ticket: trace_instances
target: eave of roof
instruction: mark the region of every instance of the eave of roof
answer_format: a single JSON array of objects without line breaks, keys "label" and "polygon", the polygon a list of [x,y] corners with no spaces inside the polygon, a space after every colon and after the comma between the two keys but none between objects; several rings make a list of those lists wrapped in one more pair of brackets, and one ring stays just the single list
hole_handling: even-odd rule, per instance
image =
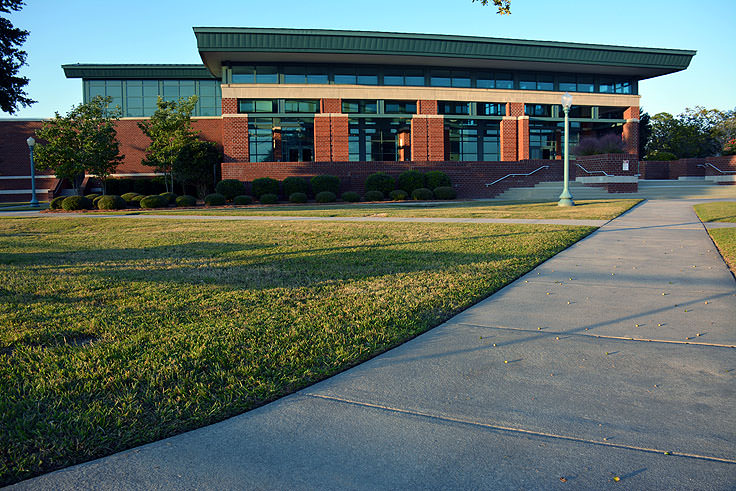
[{"label": "eave of roof", "polygon": [[62,65],[66,78],[99,79],[215,79],[212,74],[203,64],[68,64]]},{"label": "eave of roof", "polygon": [[616,73],[642,79],[684,70],[697,52],[690,50],[662,49],[561,42],[427,34],[358,31],[253,28],[193,27],[199,51],[204,64],[218,77],[224,62],[287,62],[302,61],[330,63],[346,63],[431,65],[593,73]]}]

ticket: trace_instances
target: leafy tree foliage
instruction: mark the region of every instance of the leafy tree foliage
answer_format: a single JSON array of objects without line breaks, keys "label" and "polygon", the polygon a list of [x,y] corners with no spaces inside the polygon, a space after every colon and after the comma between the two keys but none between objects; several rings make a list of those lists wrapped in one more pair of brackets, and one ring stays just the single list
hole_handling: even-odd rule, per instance
[{"label": "leafy tree foliage", "polygon": [[497,13],[503,15],[510,15],[511,13],[510,8],[511,0],[471,0],[474,2],[478,1],[484,6],[491,4],[496,6],[498,8]]},{"label": "leafy tree foliage", "polygon": [[106,180],[115,170],[124,156],[120,155],[118,142],[116,136],[116,124],[120,116],[120,108],[109,109],[112,98],[97,96],[89,102],[75,106],[64,116],[60,116],[58,111],[53,119],[46,121],[40,129],[36,131],[36,136],[46,142],[36,145],[35,155],[39,168],[52,170],[58,178],[71,181],[77,194],[81,194],[81,185],[85,174],[92,174],[101,179],[105,188]]},{"label": "leafy tree foliage", "polygon": [[173,190],[174,179],[182,184],[195,186],[199,195],[205,196],[208,185],[214,180],[214,166],[221,161],[221,155],[213,142],[199,140],[199,132],[191,127],[191,116],[197,101],[197,95],[186,98],[181,98],[177,101],[166,101],[159,97],[157,103],[157,109],[149,120],[138,123],[143,133],[151,139],[151,143],[147,149],[143,164],[152,167],[168,176],[166,180],[167,191]]},{"label": "leafy tree foliage", "polygon": [[646,155],[646,147],[651,137],[652,128],[650,115],[641,108],[640,107],[639,126],[639,137],[638,154],[641,159]]},{"label": "leafy tree foliage", "polygon": [[714,109],[708,109],[698,106],[692,109],[688,108],[684,112],[676,117],[668,113],[659,113],[651,118],[651,137],[647,145],[647,154],[666,152],[674,154],[678,158],[706,157],[720,154],[729,140],[729,135],[736,137],[736,123],[734,119],[734,111],[725,112]]},{"label": "leafy tree foliage", "polygon": [[25,63],[27,53],[20,48],[30,32],[14,27],[7,16],[12,11],[19,11],[23,5],[23,0],[0,0],[0,25],[0,110],[12,114],[16,112],[19,105],[26,107],[36,102],[28,97],[24,89],[28,82],[27,78],[17,76],[18,71]]}]

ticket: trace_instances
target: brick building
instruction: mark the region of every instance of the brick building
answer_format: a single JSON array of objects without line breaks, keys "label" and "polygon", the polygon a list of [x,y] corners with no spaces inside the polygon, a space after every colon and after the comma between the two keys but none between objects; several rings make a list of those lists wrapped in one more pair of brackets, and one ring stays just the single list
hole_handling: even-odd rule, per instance
[{"label": "brick building", "polygon": [[[259,176],[313,175],[327,171],[338,174],[358,189],[363,175],[382,169],[395,173],[410,167],[443,168],[460,180],[488,179],[511,168],[530,169],[542,161],[552,164],[562,156],[563,116],[559,98],[567,91],[574,96],[570,115],[571,147],[584,135],[619,134],[633,159],[638,149],[639,81],[686,69],[695,51],[457,36],[349,31],[246,28],[193,28],[203,65],[63,65],[67,78],[82,78],[84,102],[97,95],[111,96],[124,113],[118,132],[125,160],[119,175],[151,175],[151,169],[140,164],[147,142],[135,123],[155,111],[157,97],[172,99],[192,95],[200,97],[193,117],[203,136],[223,146],[222,176],[250,180]],[[24,140],[40,122],[0,121],[0,197],[19,197],[26,184],[27,152]],[[482,194],[481,188],[468,194]]]}]

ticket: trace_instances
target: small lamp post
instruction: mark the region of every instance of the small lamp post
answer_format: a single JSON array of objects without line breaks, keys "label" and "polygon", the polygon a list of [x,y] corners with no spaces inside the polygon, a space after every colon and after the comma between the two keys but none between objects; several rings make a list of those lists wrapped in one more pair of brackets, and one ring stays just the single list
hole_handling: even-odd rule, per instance
[{"label": "small lamp post", "polygon": [[39,207],[39,203],[36,196],[35,175],[35,171],[33,153],[34,155],[34,149],[36,142],[33,137],[29,137],[26,141],[28,145],[30,153],[30,159],[31,181],[31,187],[32,197],[30,202],[30,206],[35,207]]},{"label": "small lamp post", "polygon": [[574,202],[569,191],[569,151],[568,147],[569,143],[569,121],[568,116],[569,110],[572,104],[572,97],[570,93],[566,92],[562,96],[561,100],[564,113],[564,183],[563,190],[559,198],[558,206],[565,207],[574,206]]}]

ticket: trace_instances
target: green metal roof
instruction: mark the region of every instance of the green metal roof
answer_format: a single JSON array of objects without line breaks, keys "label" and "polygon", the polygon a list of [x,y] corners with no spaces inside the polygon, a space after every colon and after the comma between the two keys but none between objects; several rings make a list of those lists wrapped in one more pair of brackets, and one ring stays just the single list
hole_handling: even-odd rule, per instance
[{"label": "green metal roof", "polygon": [[202,27],[194,27],[199,52],[206,66],[215,74],[219,74],[221,62],[307,61],[428,65],[494,67],[521,69],[617,73],[646,78],[686,69],[696,52],[689,50],[661,49],[546,41],[442,35],[360,31]]},{"label": "green metal roof", "polygon": [[99,79],[215,79],[213,75],[204,65],[198,64],[68,64],[62,65],[66,78]]}]

